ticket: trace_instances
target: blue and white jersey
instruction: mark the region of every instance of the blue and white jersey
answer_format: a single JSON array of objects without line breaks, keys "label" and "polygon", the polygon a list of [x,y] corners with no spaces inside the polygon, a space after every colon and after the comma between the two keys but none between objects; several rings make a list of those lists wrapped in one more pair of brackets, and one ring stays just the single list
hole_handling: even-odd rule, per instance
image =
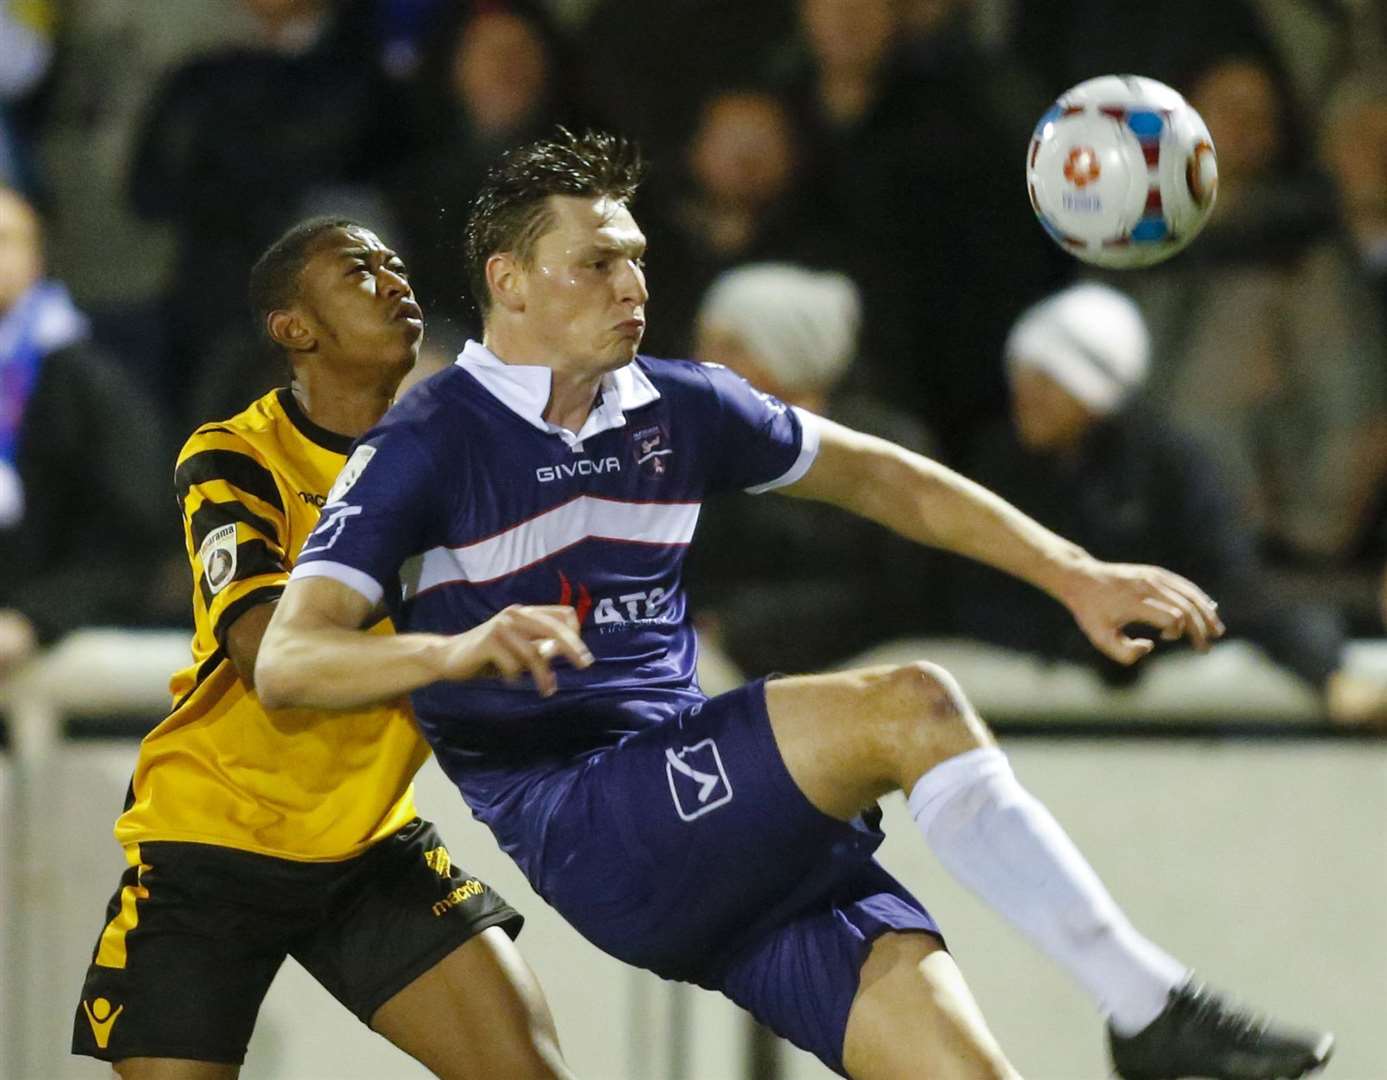
[{"label": "blue and white jersey", "polygon": [[576,435],[543,420],[552,375],[546,367],[508,365],[471,341],[454,366],[419,385],[356,445],[299,557],[294,577],[327,576],[349,585],[374,603],[384,597],[399,630],[459,633],[479,625],[510,604],[571,604],[596,663],[584,671],[558,664],[558,694],[543,700],[528,679],[514,686],[498,679],[436,683],[412,695],[418,721],[442,764],[480,815],[524,774],[618,741],[703,697],[695,679],[696,645],[682,586],[681,568],[705,495],[728,489],[763,491],[795,482],[810,468],[818,447],[818,419],[761,393],[724,367],[642,357],[602,379],[600,399]]}]

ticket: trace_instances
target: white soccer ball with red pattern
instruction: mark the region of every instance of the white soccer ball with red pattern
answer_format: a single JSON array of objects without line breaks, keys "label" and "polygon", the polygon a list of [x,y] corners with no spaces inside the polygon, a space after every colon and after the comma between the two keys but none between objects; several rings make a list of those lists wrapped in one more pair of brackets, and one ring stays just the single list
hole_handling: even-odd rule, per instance
[{"label": "white soccer ball with red pattern", "polygon": [[1063,94],[1039,120],[1028,149],[1026,171],[1030,200],[1041,225],[1060,246],[1085,262],[1112,268],[1144,267],[1162,261],[1185,247],[1204,226],[1214,205],[1217,187],[1217,162],[1212,140],[1204,121],[1177,91],[1153,79],[1128,75],[1109,75],[1085,81]]}]

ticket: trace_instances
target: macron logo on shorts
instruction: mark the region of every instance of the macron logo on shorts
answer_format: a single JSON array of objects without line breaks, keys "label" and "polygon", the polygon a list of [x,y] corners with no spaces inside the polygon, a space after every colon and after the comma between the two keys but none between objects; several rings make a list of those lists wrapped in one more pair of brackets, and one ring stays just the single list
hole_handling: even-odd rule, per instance
[{"label": "macron logo on shorts", "polygon": [[667,761],[666,772],[675,808],[683,821],[691,821],[731,801],[733,793],[714,740],[709,738],[678,750],[667,748],[665,752]]}]

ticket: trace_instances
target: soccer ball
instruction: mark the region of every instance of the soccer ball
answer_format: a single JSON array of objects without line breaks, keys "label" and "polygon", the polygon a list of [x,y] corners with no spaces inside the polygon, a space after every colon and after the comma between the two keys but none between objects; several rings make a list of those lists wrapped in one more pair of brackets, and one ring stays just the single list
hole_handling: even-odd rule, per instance
[{"label": "soccer ball", "polygon": [[1063,94],[1039,120],[1028,148],[1026,171],[1030,200],[1041,225],[1060,246],[1085,262],[1112,268],[1144,267],[1162,261],[1184,248],[1205,225],[1215,201],[1217,185],[1216,155],[1208,129],[1196,111],[1175,90],[1155,80],[1131,75],[1109,75],[1087,80]]}]

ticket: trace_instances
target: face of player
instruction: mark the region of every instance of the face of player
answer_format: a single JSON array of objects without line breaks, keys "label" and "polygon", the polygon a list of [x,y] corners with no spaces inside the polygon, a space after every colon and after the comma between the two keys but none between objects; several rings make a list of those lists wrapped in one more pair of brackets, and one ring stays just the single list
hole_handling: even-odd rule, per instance
[{"label": "face of player", "polygon": [[7,312],[31,286],[38,281],[42,273],[38,220],[33,210],[19,195],[0,188],[0,314]]},{"label": "face of player", "polygon": [[644,333],[647,292],[643,263],[646,239],[624,204],[605,197],[550,196],[551,227],[536,241],[529,264],[523,268],[522,320],[526,336],[540,354],[535,359],[559,370],[578,375],[596,374],[617,369],[632,361]]},{"label": "face of player", "polygon": [[341,369],[381,369],[407,371],[416,359],[423,335],[422,313],[415,300],[402,260],[371,231],[359,228],[330,230],[317,242],[301,273],[298,309],[315,342],[320,359]]},{"label": "face of player", "polygon": [[1097,415],[1050,376],[1032,367],[1023,367],[1014,371],[1011,378],[1013,423],[1020,441],[1026,448],[1039,453],[1063,453],[1076,448],[1098,419]]}]

